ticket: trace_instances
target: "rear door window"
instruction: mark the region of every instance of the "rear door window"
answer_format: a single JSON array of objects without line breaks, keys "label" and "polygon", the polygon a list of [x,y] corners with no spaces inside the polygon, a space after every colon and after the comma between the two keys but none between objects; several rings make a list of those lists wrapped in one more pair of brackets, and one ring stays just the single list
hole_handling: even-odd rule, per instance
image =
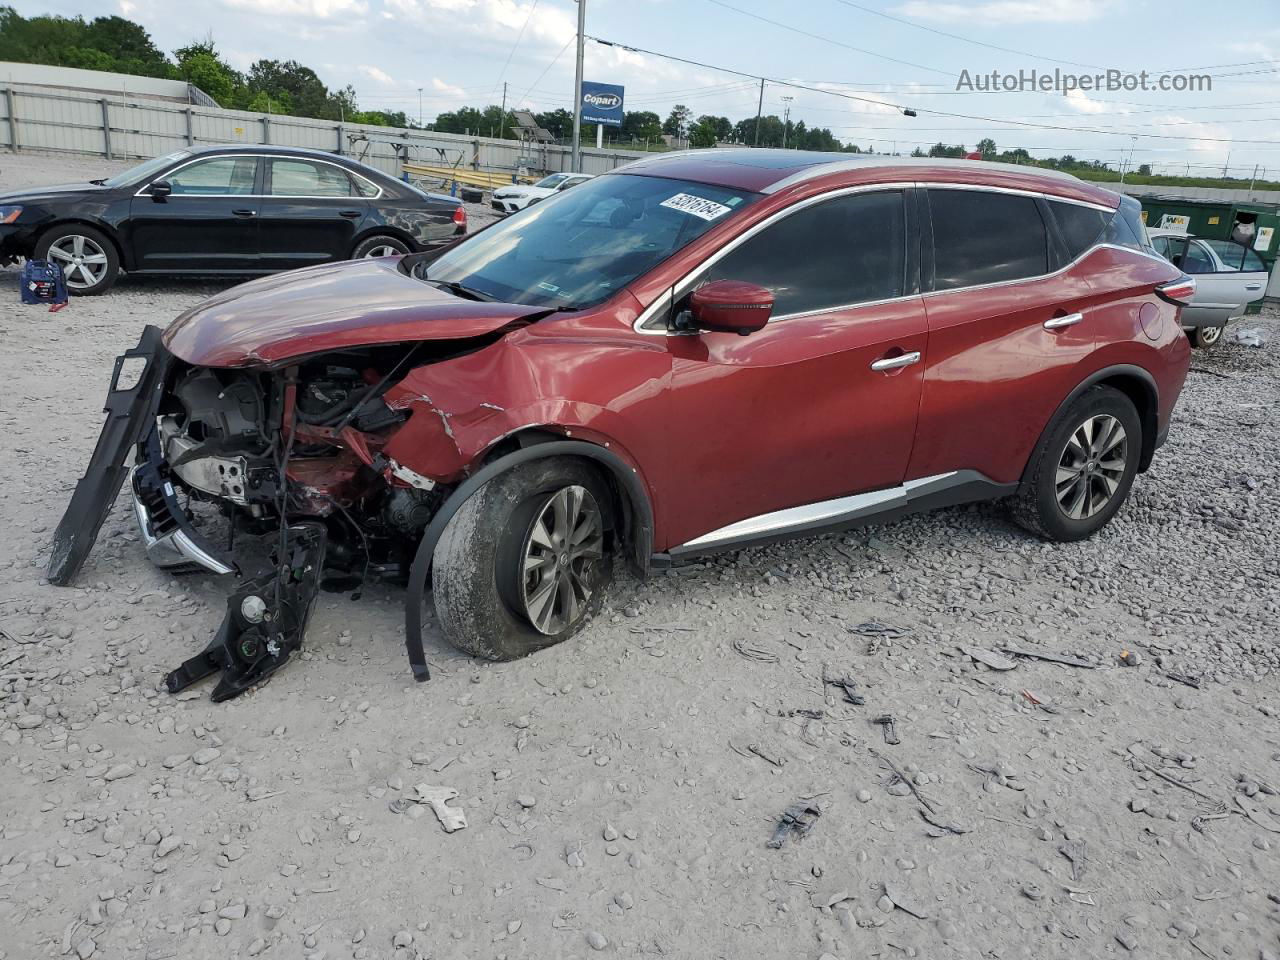
[{"label": "rear door window", "polygon": [[773,314],[776,318],[903,296],[905,272],[905,229],[904,196],[900,190],[840,196],[800,210],[763,229],[710,266],[699,282],[726,279],[755,283],[772,291],[775,298]]},{"label": "rear door window", "polygon": [[934,289],[945,290],[1035,277],[1048,273],[1048,233],[1034,197],[977,190],[929,189],[928,193],[934,240]]},{"label": "rear door window", "polygon": [[1206,239],[1203,242],[1212,248],[1222,262],[1227,271],[1260,272],[1266,272],[1266,267],[1262,260],[1254,251],[1243,245],[1227,240]]},{"label": "rear door window", "polygon": [[343,197],[352,196],[354,192],[351,181],[346,172],[338,166],[301,159],[285,159],[275,158],[270,160],[269,179],[269,194],[273,196],[314,198],[323,197]]}]

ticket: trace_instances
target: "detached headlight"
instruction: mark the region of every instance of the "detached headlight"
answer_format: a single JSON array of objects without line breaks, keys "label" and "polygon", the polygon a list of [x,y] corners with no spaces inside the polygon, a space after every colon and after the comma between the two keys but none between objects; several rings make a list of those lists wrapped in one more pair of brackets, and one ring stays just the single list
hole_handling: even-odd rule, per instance
[{"label": "detached headlight", "polygon": [[16,221],[23,211],[23,207],[19,205],[0,205],[0,224],[9,224]]}]

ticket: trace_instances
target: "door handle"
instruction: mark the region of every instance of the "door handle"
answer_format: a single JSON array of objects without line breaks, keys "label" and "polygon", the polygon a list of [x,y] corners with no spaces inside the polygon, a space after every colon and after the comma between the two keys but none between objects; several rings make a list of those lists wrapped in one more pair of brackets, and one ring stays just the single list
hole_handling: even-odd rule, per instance
[{"label": "door handle", "polygon": [[361,216],[361,211],[355,210],[343,210],[339,211],[339,215],[345,218],[354,219]]},{"label": "door handle", "polygon": [[1254,291],[1258,290],[1262,288],[1262,283],[1250,283],[1245,285],[1245,289],[1249,291]]},{"label": "door handle", "polygon": [[1043,328],[1050,331],[1069,327],[1081,323],[1084,318],[1082,313],[1074,313],[1066,315],[1052,318],[1043,322]]},{"label": "door handle", "polygon": [[882,372],[902,368],[917,363],[921,358],[921,352],[916,351],[874,361],[870,366],[871,371]]},{"label": "door handle", "polygon": [[233,216],[242,217],[251,217],[256,216],[257,210],[246,208],[232,209]]}]

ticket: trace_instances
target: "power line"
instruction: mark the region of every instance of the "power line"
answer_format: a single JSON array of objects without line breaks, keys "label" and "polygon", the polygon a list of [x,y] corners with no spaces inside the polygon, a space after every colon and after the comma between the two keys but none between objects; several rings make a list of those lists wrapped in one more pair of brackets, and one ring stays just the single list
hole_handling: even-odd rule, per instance
[{"label": "power line", "polygon": [[[1079,133],[1131,136],[1129,132],[1112,129],[1046,124],[937,110],[923,107],[908,107],[891,101],[881,100],[810,86],[792,81],[752,74],[746,72],[608,40],[588,35],[586,38],[601,44],[638,53],[651,55],[708,69],[712,69],[774,84],[871,104],[913,116],[919,113],[1034,129],[1045,129]],[[1202,142],[1280,145],[1280,140],[1246,140],[1231,138],[1199,137],[1168,134],[1140,134],[1147,138],[1186,140]]]},{"label": "power line", "polygon": [[519,45],[537,7],[539,0],[533,0],[528,14],[518,34],[516,39],[509,52],[495,84],[492,90],[495,92],[504,79],[506,71],[510,64],[514,54]]},{"label": "power line", "polygon": [[1105,70],[1106,68],[1095,64],[1085,63],[1033,54],[1023,51],[997,45],[922,25],[863,6],[850,0],[835,0],[845,6],[919,30],[993,50],[1014,54],[1021,57],[1093,69]]},{"label": "power line", "polygon": [[576,36],[571,36],[557,54],[547,65],[523,96],[515,102],[522,103],[528,99],[529,94],[555,65],[570,45],[574,43]]},{"label": "power line", "polygon": [[709,0],[709,2],[744,16],[764,22],[772,26],[869,56],[895,63],[952,77],[957,74],[926,65],[900,59],[848,44],[835,39],[806,31],[790,25],[734,6],[721,0]]}]

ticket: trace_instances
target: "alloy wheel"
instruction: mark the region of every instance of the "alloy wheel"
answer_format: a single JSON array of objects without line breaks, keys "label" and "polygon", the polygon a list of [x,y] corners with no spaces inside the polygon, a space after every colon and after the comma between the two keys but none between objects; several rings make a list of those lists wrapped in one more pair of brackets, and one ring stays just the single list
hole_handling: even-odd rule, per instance
[{"label": "alloy wheel", "polygon": [[1200,329],[1200,341],[1203,346],[1210,346],[1216,344],[1221,337],[1224,329],[1221,325],[1216,327],[1204,327]]},{"label": "alloy wheel", "polygon": [[382,244],[373,247],[368,250],[365,255],[366,258],[373,258],[398,255],[404,252],[398,248],[388,244]]},{"label": "alloy wheel", "polygon": [[106,275],[109,265],[106,253],[98,243],[86,236],[71,234],[55,240],[50,246],[47,253],[48,258],[61,265],[68,288],[83,290],[92,287],[102,281]]},{"label": "alloy wheel", "polygon": [[1066,516],[1075,520],[1088,519],[1106,507],[1118,489],[1126,469],[1129,447],[1127,434],[1119,420],[1109,414],[1099,414],[1084,421],[1070,436],[1059,459],[1055,481],[1055,493],[1059,507]]},{"label": "alloy wheel", "polygon": [[582,615],[592,595],[591,572],[593,565],[603,557],[603,526],[600,510],[592,494],[584,486],[572,485],[563,488],[550,496],[539,509],[524,541],[520,556],[523,565],[521,578],[524,612],[534,627],[542,634],[555,635],[566,629]]}]

